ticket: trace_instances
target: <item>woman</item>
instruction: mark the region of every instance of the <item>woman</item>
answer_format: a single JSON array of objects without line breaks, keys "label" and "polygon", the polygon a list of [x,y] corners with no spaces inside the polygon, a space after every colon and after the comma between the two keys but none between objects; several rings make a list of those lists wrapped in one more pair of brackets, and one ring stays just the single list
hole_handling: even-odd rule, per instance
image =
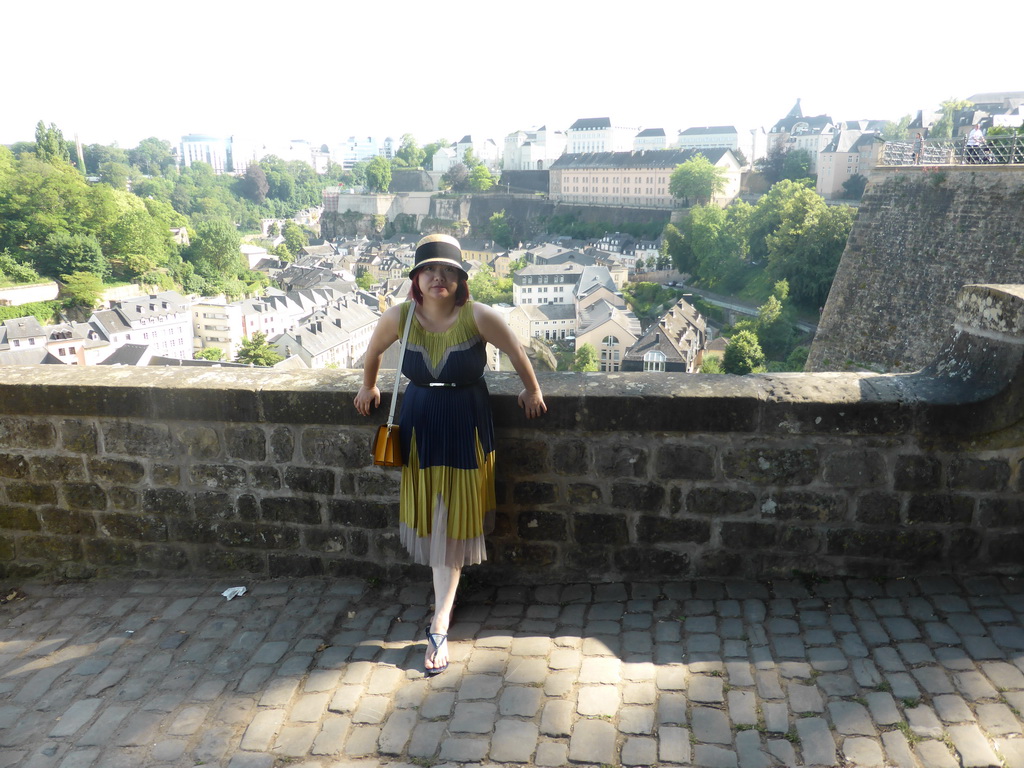
[{"label": "woman", "polygon": [[462,567],[486,560],[484,536],[493,524],[495,505],[494,482],[494,433],[484,375],[487,342],[508,355],[524,386],[517,400],[529,419],[547,412],[542,393],[527,355],[501,316],[489,307],[469,300],[468,278],[458,241],[446,235],[428,235],[417,244],[409,301],[384,311],[368,344],[362,385],[354,401],[357,412],[366,416],[381,402],[376,380],[384,351],[401,336],[409,310],[414,312],[401,372],[411,381],[404,394],[399,420],[403,459],[399,535],[415,562],[431,566],[436,610],[427,631],[426,674],[432,677],[448,667],[447,633]]}]

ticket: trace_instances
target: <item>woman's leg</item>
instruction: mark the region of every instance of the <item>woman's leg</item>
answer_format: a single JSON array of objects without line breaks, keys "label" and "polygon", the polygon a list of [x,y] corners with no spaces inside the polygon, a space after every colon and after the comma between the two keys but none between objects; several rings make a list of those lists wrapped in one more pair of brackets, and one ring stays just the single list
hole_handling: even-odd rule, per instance
[{"label": "woman's leg", "polygon": [[[435,611],[430,628],[430,632],[444,635],[448,633],[451,614],[455,599],[461,573],[461,569],[442,566],[432,567],[435,604]],[[448,663],[447,646],[443,647],[441,652],[434,654],[432,647],[428,644],[425,660],[425,668],[430,669],[444,666]]]}]

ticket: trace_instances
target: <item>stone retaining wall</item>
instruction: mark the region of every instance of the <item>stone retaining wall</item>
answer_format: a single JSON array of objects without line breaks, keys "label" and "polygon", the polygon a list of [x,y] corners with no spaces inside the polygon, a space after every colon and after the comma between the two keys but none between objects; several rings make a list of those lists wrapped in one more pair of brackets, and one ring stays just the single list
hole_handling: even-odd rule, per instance
[{"label": "stone retaining wall", "polygon": [[877,371],[902,372],[916,370],[930,361],[947,334],[955,315],[954,299],[963,284],[1016,282],[1024,272],[1024,167],[994,165],[955,167],[879,167],[874,169],[840,263],[811,348],[806,371],[839,371],[866,368]]},{"label": "stone retaining wall", "polygon": [[[780,574],[890,576],[927,570],[1020,573],[1024,564],[1022,357],[1024,343],[1024,286],[970,286],[961,293],[957,328],[932,366],[913,374],[781,374],[740,377],[673,374],[549,374],[542,377],[550,414],[527,423],[515,405],[518,382],[510,373],[489,375],[498,432],[499,511],[488,564],[474,571],[480,578],[533,583],[716,575],[765,576]],[[321,574],[397,578],[412,568],[396,536],[399,471],[375,468],[368,461],[368,438],[387,410],[387,393],[379,417],[363,420],[350,405],[361,375],[353,371],[284,372],[243,369],[46,367],[5,368],[0,383],[0,574],[9,578],[203,574],[286,576]]]}]

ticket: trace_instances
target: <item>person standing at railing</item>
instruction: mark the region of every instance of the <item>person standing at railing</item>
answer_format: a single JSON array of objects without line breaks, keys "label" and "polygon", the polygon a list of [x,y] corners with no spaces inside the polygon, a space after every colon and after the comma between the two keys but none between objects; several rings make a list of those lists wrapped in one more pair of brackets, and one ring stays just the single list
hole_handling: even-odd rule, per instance
[{"label": "person standing at railing", "polygon": [[966,151],[965,155],[967,163],[980,163],[984,162],[985,133],[981,129],[980,124],[975,124],[969,134],[966,143]]},{"label": "person standing at railing", "polygon": [[913,164],[917,165],[921,164],[923,149],[923,137],[921,132],[917,132],[913,142]]},{"label": "person standing at railing", "polygon": [[411,278],[410,301],[389,308],[379,319],[365,355],[363,384],[353,402],[358,412],[366,417],[381,401],[376,381],[384,351],[404,335],[408,336],[400,371],[410,380],[402,401],[399,422],[403,465],[400,491],[399,538],[416,563],[431,566],[434,591],[434,614],[426,630],[427,648],[424,664],[428,677],[442,673],[449,665],[447,635],[462,568],[486,560],[484,535],[492,527],[496,506],[494,459],[496,442],[484,371],[487,360],[486,344],[492,344],[507,355],[524,385],[517,402],[530,420],[548,411],[538,381],[524,349],[500,314],[488,306],[471,300],[460,244],[452,237],[437,234],[425,237],[417,244]]}]

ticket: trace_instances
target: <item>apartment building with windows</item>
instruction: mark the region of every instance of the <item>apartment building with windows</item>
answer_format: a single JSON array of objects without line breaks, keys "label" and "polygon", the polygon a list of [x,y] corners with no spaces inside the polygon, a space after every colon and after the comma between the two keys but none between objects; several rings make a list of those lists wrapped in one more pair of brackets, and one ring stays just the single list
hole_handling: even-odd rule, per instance
[{"label": "apartment building with windows", "polygon": [[561,304],[574,307],[574,290],[582,275],[585,268],[577,263],[570,262],[556,265],[540,264],[531,264],[520,270],[513,277],[513,304],[520,306],[551,304]]},{"label": "apartment building with windows", "polygon": [[636,128],[617,127],[612,125],[610,118],[606,117],[578,119],[566,132],[566,152],[570,154],[623,151],[631,148],[633,139],[637,132]]},{"label": "apartment building with windows", "polygon": [[713,164],[725,171],[726,188],[713,201],[723,205],[739,195],[741,167],[731,149],[718,148],[702,150],[662,150],[635,152],[606,152],[564,155],[553,164],[550,171],[550,197],[553,202],[663,209],[670,209],[679,205],[669,192],[669,181],[674,170],[681,164],[700,154]]},{"label": "apartment building with windows", "polygon": [[143,295],[112,302],[110,309],[95,311],[88,322],[115,348],[129,342],[149,346],[155,356],[183,359],[191,359],[193,355],[193,328],[189,301],[173,290],[160,293]]},{"label": "apartment building with windows", "polygon": [[735,150],[739,148],[739,134],[734,126],[700,126],[684,129],[678,133],[676,147],[680,149],[728,149]]},{"label": "apartment building with windows", "polygon": [[675,372],[692,373],[697,371],[700,364],[702,351],[707,342],[707,327],[705,318],[691,305],[681,298],[658,322],[654,324],[624,353],[621,370],[626,371]]},{"label": "apartment building with windows", "polygon": [[566,150],[566,136],[564,132],[550,130],[545,126],[535,129],[517,130],[505,137],[502,167],[506,170],[547,170],[554,161]]}]

